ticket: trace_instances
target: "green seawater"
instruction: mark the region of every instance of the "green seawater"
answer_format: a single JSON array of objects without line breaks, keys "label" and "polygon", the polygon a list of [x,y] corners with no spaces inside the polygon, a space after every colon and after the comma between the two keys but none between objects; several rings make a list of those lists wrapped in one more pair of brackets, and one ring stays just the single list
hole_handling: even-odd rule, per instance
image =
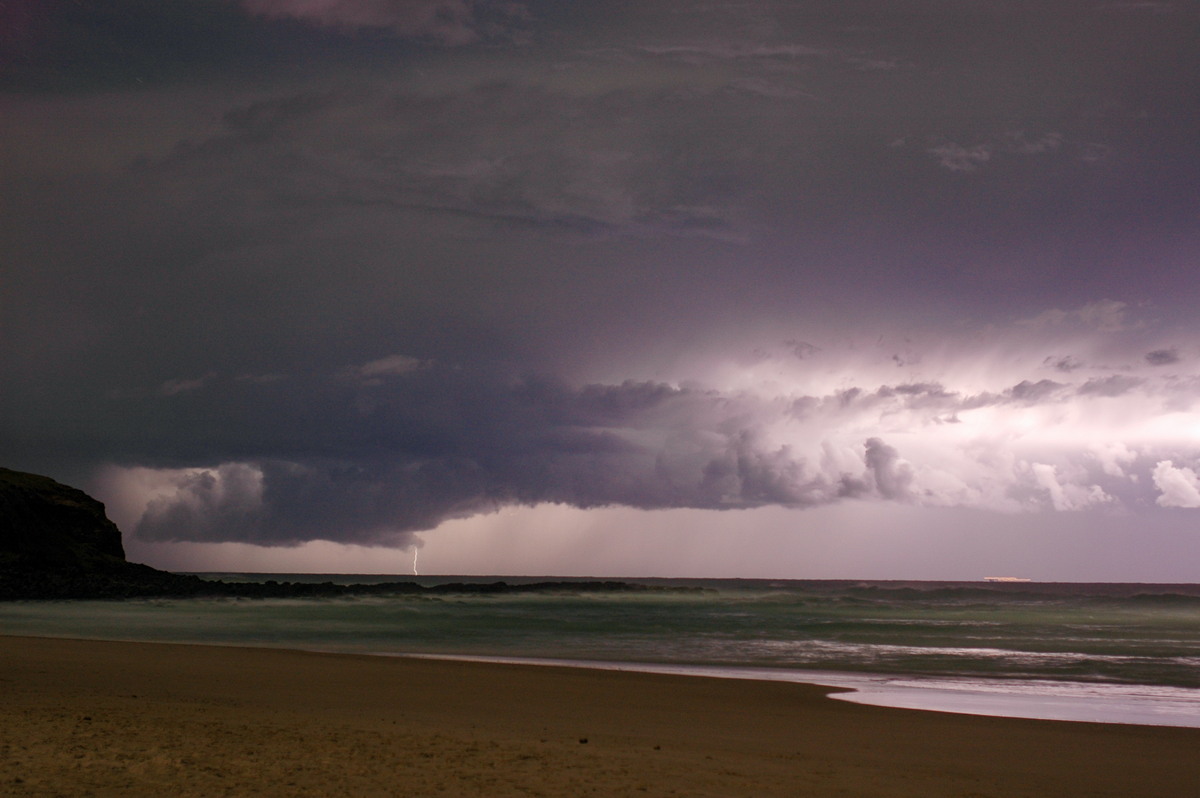
[{"label": "green seawater", "polygon": [[[653,589],[608,593],[583,592],[417,595],[305,599],[210,599],[0,603],[0,634],[242,645],[366,653],[458,655],[833,671],[938,677],[992,678],[1200,688],[1200,587],[1172,585],[983,585],[979,583],[789,582],[746,580],[631,580]],[[367,577],[304,577],[308,580],[367,581]],[[244,579],[299,579],[291,575],[240,575]],[[374,577],[377,582],[406,577]]]}]

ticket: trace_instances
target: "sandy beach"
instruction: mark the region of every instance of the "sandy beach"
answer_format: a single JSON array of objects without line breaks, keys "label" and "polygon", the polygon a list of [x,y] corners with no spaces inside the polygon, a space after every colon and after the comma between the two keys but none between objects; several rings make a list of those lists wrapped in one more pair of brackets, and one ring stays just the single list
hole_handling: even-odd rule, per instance
[{"label": "sandy beach", "polygon": [[170,794],[178,796],[246,795],[577,796],[685,795],[690,796],[1178,796],[1195,794],[1200,785],[1200,730],[1005,719],[870,707],[829,700],[824,687],[577,669],[310,653],[282,650],[0,637],[0,793],[13,796]]}]

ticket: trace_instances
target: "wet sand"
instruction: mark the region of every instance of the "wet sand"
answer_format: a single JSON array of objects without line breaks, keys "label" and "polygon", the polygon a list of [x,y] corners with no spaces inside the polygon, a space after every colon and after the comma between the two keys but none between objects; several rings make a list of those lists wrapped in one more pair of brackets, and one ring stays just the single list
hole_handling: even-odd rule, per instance
[{"label": "wet sand", "polygon": [[0,794],[16,796],[85,795],[589,796],[1031,796],[1183,796],[1200,791],[1200,729],[1020,720],[873,707],[829,700],[827,687],[565,668],[308,653],[283,650],[0,637]]}]

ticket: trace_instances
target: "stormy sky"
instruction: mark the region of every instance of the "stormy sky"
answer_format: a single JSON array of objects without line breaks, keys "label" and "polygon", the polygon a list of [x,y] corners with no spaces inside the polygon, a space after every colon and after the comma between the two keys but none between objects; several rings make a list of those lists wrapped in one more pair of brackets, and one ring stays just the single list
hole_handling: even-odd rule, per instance
[{"label": "stormy sky", "polygon": [[505,0],[13,0],[0,11],[0,462],[85,487],[106,503],[132,558],[179,570],[407,571],[472,573],[977,579],[1002,574],[1053,580],[1196,581],[1200,576],[1200,83],[1198,2],[942,0],[509,2]]}]

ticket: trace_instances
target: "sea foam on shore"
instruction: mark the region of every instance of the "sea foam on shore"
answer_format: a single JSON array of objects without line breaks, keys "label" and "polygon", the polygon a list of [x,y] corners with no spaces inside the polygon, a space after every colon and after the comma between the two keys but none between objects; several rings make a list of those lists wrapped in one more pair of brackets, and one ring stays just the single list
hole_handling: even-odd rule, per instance
[{"label": "sea foam on shore", "polygon": [[1200,713],[1200,588],[1185,586],[719,580],[635,580],[635,590],[573,591],[568,579],[552,591],[512,592],[483,590],[309,598],[131,600],[116,602],[0,602],[0,633],[263,646],[328,651],[581,661],[604,667],[637,667],[712,675],[811,681],[855,688],[847,700],[991,714],[1193,726]]}]

